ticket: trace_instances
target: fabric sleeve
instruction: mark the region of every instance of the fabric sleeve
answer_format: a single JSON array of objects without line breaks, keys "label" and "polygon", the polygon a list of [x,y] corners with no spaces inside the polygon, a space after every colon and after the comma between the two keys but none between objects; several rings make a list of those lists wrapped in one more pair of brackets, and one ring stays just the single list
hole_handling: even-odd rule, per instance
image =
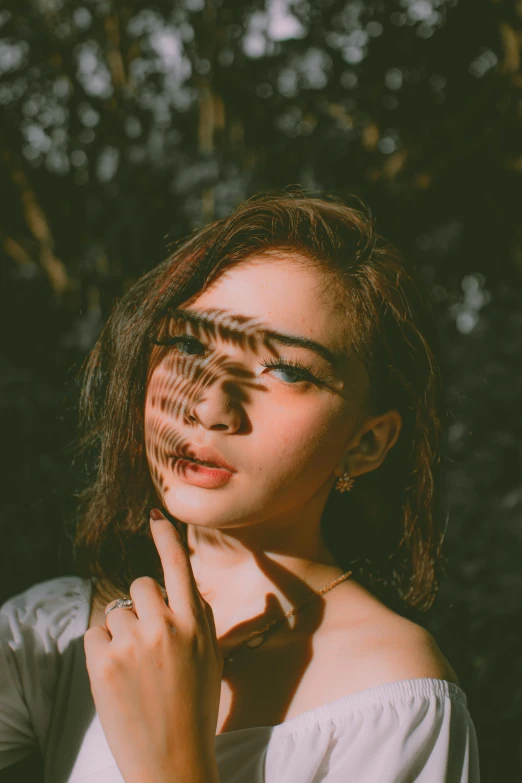
[{"label": "fabric sleeve", "polygon": [[[299,770],[299,744],[296,732],[281,738],[282,753],[267,762],[267,783],[285,779],[315,783],[480,783],[479,762],[476,732],[465,702],[465,695],[457,686],[442,680],[421,678],[392,683],[365,692],[345,714],[320,723],[315,730],[311,726],[301,731],[301,740],[308,734],[307,746],[318,751],[313,753],[306,751],[309,760]],[[373,692],[383,691],[378,699]],[[301,744],[301,759],[306,749]]]},{"label": "fabric sleeve", "polygon": [[[4,604],[0,609],[0,770],[30,755],[37,746],[36,739],[27,704],[23,693],[19,668],[16,651],[22,641],[22,634],[9,605]],[[26,643],[31,644],[30,638]]]},{"label": "fabric sleeve", "polygon": [[85,596],[85,588],[79,577],[61,577],[36,585],[6,601],[0,608],[0,770],[5,768],[31,755],[37,749],[43,750],[52,710],[59,670],[61,649],[66,642]]}]

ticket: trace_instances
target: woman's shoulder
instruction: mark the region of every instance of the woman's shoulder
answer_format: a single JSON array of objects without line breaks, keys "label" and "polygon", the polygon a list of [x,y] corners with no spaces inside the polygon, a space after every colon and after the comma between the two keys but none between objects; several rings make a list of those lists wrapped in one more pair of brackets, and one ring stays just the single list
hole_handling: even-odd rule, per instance
[{"label": "woman's shoulder", "polygon": [[398,681],[414,679],[437,679],[460,685],[459,680],[453,668],[440,649],[433,635],[422,626],[398,614],[386,606],[369,591],[354,581],[337,594],[335,604],[331,609],[332,619],[324,636],[324,651],[329,660],[327,672],[331,672],[332,692],[339,693],[339,686],[347,693],[375,687]]},{"label": "woman's shoulder", "polygon": [[65,645],[72,636],[79,635],[84,632],[88,617],[92,587],[91,580],[71,575],[54,578],[37,583],[7,599],[0,607],[0,626],[2,639],[7,635],[15,640],[25,636],[39,637],[46,646],[54,640],[59,646]]},{"label": "woman's shoulder", "polygon": [[355,780],[373,781],[382,780],[391,775],[406,780],[430,781],[450,778],[461,783],[479,783],[479,765],[476,733],[467,705],[467,698],[454,671],[429,632],[419,625],[394,612],[359,585],[339,589],[329,608],[329,620],[314,639],[312,660],[282,723],[272,730],[276,751],[267,760],[267,781],[298,778],[304,756],[309,764],[322,762],[325,733],[329,736],[326,783],[344,780],[348,768]]},{"label": "woman's shoulder", "polygon": [[[83,636],[89,608],[90,581],[76,576],[64,576],[37,583],[7,599],[0,607],[0,746],[0,769],[30,756],[35,747],[46,748],[52,712],[70,692],[72,675],[82,666]],[[24,761],[20,767],[13,767],[13,779],[21,780],[25,770],[29,774],[30,767]],[[67,681],[60,690],[61,677]]]},{"label": "woman's shoulder", "polygon": [[[358,670],[360,678],[367,683],[365,687],[373,687],[401,680],[420,679],[428,679],[441,680],[460,685],[457,675],[430,632],[421,626],[398,615],[386,618],[381,627],[370,623],[362,635],[362,644]],[[341,656],[343,652],[342,646],[339,651]]]}]

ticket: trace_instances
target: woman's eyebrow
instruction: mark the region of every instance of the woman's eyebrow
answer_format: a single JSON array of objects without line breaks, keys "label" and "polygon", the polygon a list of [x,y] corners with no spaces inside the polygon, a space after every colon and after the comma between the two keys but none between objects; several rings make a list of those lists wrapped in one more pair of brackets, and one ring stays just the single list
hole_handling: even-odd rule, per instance
[{"label": "woman's eyebrow", "polygon": [[339,356],[331,351],[322,344],[308,338],[297,335],[283,333],[271,330],[263,330],[267,337],[274,342],[289,346],[301,347],[312,351],[322,357],[325,361],[329,363],[334,370],[337,370],[339,366]]},{"label": "woman's eyebrow", "polygon": [[[300,347],[313,351],[325,360],[335,370],[339,369],[341,354],[333,352],[321,343],[299,335],[284,333],[259,326],[255,331],[273,342],[292,347]],[[213,330],[219,330],[220,322],[199,312],[178,308],[168,312],[171,317],[185,321],[194,325]],[[235,328],[228,325],[231,321],[237,323],[235,329],[239,335],[245,333],[245,327],[240,325],[252,323],[252,318],[247,316],[229,313],[227,317],[225,328],[228,334]]]}]

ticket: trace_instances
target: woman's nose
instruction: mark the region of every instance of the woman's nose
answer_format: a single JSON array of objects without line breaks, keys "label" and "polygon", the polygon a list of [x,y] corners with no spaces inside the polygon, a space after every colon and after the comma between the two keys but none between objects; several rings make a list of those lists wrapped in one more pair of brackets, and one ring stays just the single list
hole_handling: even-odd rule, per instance
[{"label": "woman's nose", "polygon": [[203,391],[200,399],[191,405],[187,415],[188,420],[193,424],[197,422],[206,429],[213,430],[222,430],[236,432],[242,425],[244,414],[238,401],[228,388],[231,384],[221,383],[215,383]]}]

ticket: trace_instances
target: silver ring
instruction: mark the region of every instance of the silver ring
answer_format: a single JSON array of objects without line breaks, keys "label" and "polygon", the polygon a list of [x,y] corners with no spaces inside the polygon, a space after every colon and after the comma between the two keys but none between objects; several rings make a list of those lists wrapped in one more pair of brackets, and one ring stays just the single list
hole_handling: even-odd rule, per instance
[{"label": "silver ring", "polygon": [[134,604],[131,598],[124,599],[126,598],[119,598],[114,605],[104,612],[106,618],[110,612],[114,609],[119,608],[134,609]]}]

